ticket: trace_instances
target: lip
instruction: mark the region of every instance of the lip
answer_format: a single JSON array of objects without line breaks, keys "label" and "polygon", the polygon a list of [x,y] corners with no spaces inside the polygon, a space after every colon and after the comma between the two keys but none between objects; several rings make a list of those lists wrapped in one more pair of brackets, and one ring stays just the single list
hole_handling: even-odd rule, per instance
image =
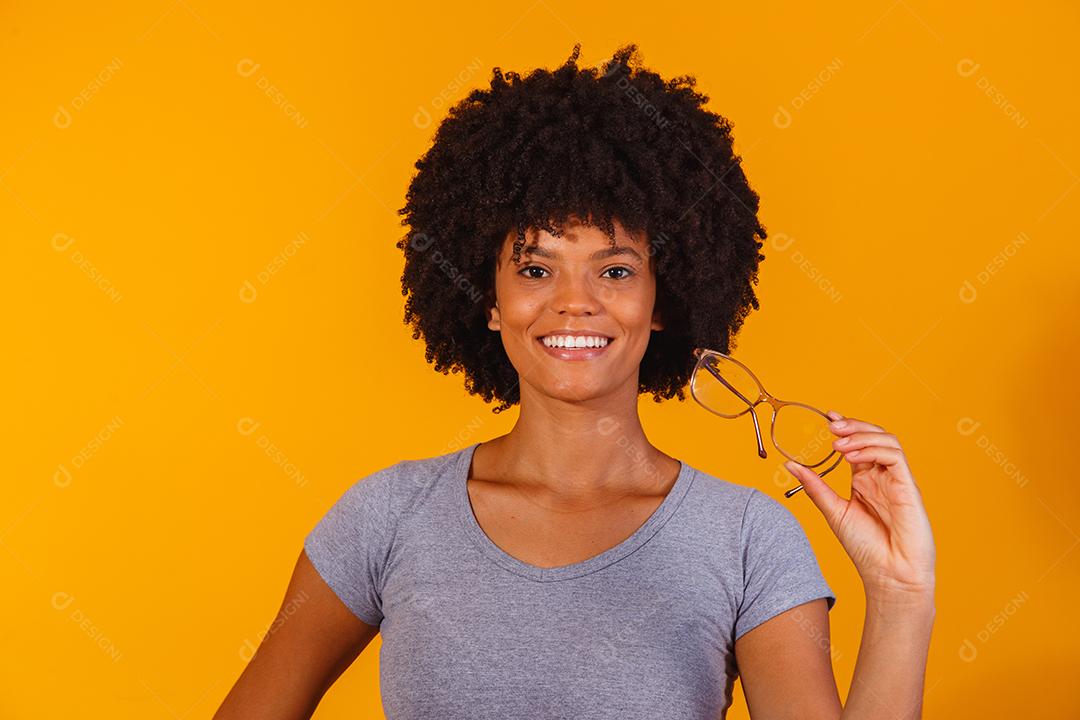
[{"label": "lip", "polygon": [[[542,350],[553,357],[564,360],[587,360],[597,358],[603,355],[616,340],[609,337],[607,344],[602,347],[585,347],[581,348],[549,347],[543,343],[543,336],[538,336],[536,340]],[[578,331],[576,332],[553,332],[548,335],[570,335],[574,336],[585,335],[594,335],[602,337],[608,337],[602,333],[584,332]]]},{"label": "lip", "polygon": [[595,336],[608,338],[610,341],[612,337],[603,332],[587,328],[583,329],[554,329],[537,337],[539,338],[553,335],[580,336]]}]

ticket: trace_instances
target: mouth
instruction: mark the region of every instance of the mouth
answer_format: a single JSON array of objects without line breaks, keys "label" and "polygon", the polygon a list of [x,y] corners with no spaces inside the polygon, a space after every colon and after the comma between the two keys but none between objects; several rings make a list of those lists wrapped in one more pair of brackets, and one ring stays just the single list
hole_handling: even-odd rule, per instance
[{"label": "mouth", "polygon": [[603,336],[579,336],[551,335],[537,337],[537,341],[546,353],[559,359],[568,360],[586,360],[601,357],[614,342],[615,338]]}]

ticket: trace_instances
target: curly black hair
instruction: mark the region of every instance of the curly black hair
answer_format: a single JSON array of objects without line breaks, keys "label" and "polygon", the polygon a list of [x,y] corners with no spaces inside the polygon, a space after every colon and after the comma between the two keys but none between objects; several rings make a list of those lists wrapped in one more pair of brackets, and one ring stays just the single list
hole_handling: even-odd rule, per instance
[{"label": "curly black hair", "polygon": [[676,395],[681,402],[694,365],[693,347],[706,346],[728,354],[745,317],[760,305],[754,291],[765,229],[757,219],[758,195],[751,189],[733,150],[732,122],[702,107],[710,97],[694,90],[696,78],[684,75],[667,81],[642,66],[633,43],[620,48],[602,69],[578,67],[579,43],[566,62],[554,71],[535,69],[525,77],[494,67],[489,89],[476,89],[451,109],[436,131],[432,147],[419,159],[400,216],[410,231],[397,242],[405,257],[401,292],[406,299],[404,321],[426,344],[426,361],[443,373],[464,371],[466,390],[490,402],[497,398],[496,414],[519,402],[519,377],[503,347],[500,334],[487,329],[488,309],[494,301],[495,259],[512,230],[518,230],[512,258],[517,264],[527,231],[542,228],[557,237],[571,216],[604,230],[614,245],[614,218],[632,235],[644,231],[657,275],[657,305],[665,328],[652,334],[640,366],[639,393],[652,392],[656,403]]}]

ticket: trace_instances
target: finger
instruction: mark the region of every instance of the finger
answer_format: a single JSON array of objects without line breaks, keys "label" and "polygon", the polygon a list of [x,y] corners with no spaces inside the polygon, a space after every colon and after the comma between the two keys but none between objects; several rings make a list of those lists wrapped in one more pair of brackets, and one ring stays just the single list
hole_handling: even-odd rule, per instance
[{"label": "finger", "polygon": [[883,428],[868,422],[856,418],[842,417],[833,421],[829,425],[830,429],[836,434],[841,435],[847,435],[856,432],[885,432]]},{"label": "finger", "polygon": [[887,466],[903,465],[905,461],[903,451],[898,448],[879,446],[870,446],[859,449],[843,452],[844,459],[852,463],[866,463],[871,462]]},{"label": "finger", "polygon": [[848,501],[836,493],[823,479],[810,469],[789,460],[784,463],[784,467],[802,484],[804,490],[807,495],[823,515],[830,527],[835,531]]},{"label": "finger", "polygon": [[832,446],[836,449],[844,452],[873,445],[879,445],[889,447],[900,448],[900,442],[896,436],[888,433],[868,432],[858,432],[840,437],[833,441]]}]

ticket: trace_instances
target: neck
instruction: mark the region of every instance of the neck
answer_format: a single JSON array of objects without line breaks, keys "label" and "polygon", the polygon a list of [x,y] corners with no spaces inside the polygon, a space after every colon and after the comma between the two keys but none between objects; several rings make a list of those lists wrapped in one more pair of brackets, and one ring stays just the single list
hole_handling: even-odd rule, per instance
[{"label": "neck", "polygon": [[571,402],[536,393],[528,385],[522,384],[519,417],[511,432],[492,441],[492,462],[501,476],[528,487],[530,491],[573,502],[634,493],[665,492],[670,488],[672,467],[679,463],[652,446],[645,434],[638,415],[636,380],[614,395],[581,402]]}]

